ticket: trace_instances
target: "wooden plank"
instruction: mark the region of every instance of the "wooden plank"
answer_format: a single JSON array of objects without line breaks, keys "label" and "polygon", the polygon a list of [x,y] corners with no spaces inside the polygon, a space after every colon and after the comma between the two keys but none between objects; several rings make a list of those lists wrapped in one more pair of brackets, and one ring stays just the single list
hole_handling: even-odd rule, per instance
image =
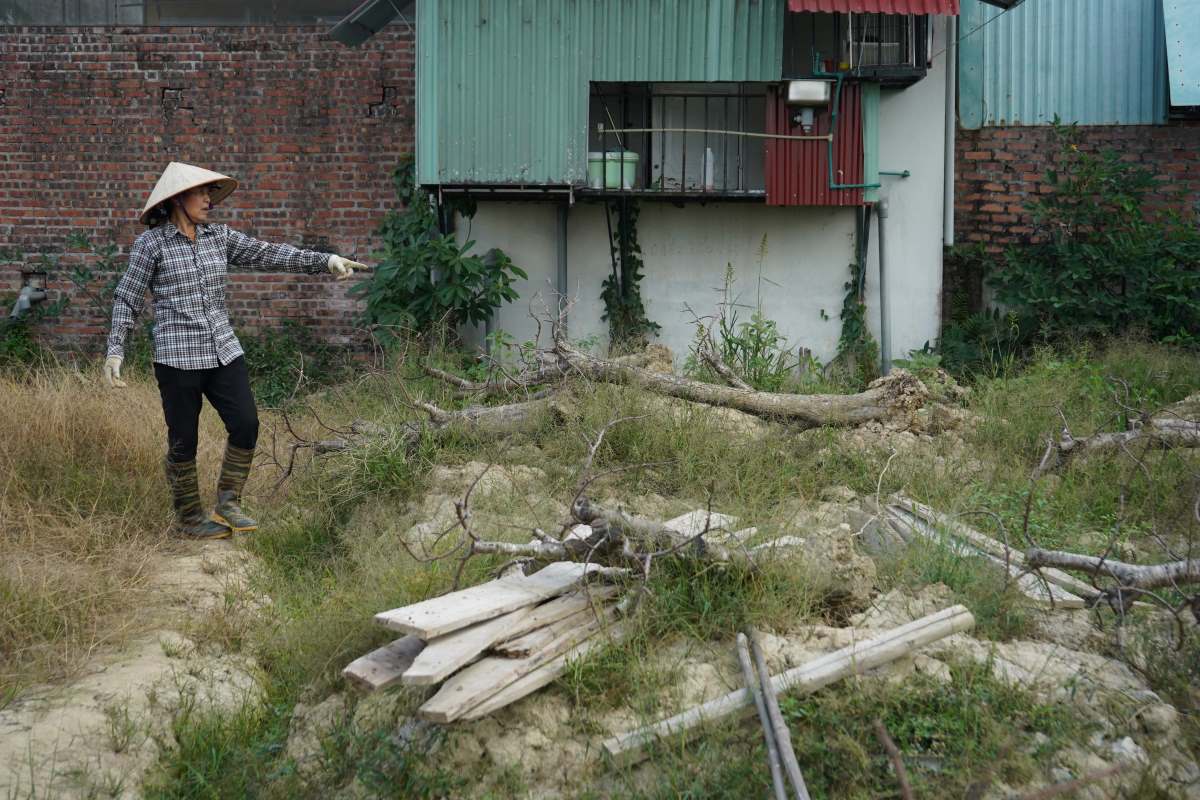
[{"label": "wooden plank", "polygon": [[[974,618],[964,606],[957,605],[907,624],[867,641],[859,642],[773,677],[770,682],[776,692],[811,693],[844,677],[865,672],[910,654],[919,648],[953,634],[970,630],[974,625]],[[661,738],[676,735],[690,736],[706,724],[734,715],[743,715],[754,712],[753,696],[748,689],[743,688],[661,721],[605,740],[601,748],[620,765],[632,763],[643,757],[648,746]]]},{"label": "wooden plank", "polygon": [[503,641],[509,641],[573,615],[593,607],[600,607],[604,602],[616,596],[621,591],[619,587],[609,584],[592,584],[556,598],[531,609],[531,613],[513,628]]},{"label": "wooden plank", "polygon": [[624,634],[623,625],[619,622],[610,626],[606,631],[590,637],[561,655],[532,671],[490,697],[460,717],[464,721],[479,719],[505,707],[523,698],[554,681],[565,671],[570,663],[583,657],[593,650],[621,639]]},{"label": "wooden plank", "polygon": [[[896,497],[899,504],[907,510],[943,527],[952,534],[969,542],[978,549],[1000,559],[1005,559],[1023,568],[1025,564],[1024,553],[978,531],[910,498],[900,495]],[[1046,580],[1063,588],[1070,592],[1088,599],[1099,596],[1100,591],[1090,584],[1058,569],[1050,568],[1041,568],[1041,572]]]},{"label": "wooden plank", "polygon": [[999,570],[1005,572],[1014,580],[1019,591],[1026,596],[1038,603],[1069,608],[1084,608],[1088,605],[1084,599],[1067,591],[1054,583],[1044,582],[1033,575],[1024,571],[1022,566],[1015,560],[1005,561],[939,529],[922,517],[901,506],[893,505],[887,510],[898,520],[921,537],[944,546],[957,546],[959,552],[964,555],[977,557]]},{"label": "wooden plank", "polygon": [[586,573],[595,569],[597,565],[587,565],[571,562],[554,562],[532,575],[505,577],[408,606],[379,613],[375,617],[376,622],[390,629],[419,636],[426,641],[468,626],[562,594],[580,581]]},{"label": "wooden plank", "polygon": [[424,641],[414,635],[407,635],[354,660],[342,670],[342,675],[353,684],[368,691],[376,691],[392,685],[400,681],[402,676],[425,647]]},{"label": "wooden plank", "polygon": [[424,719],[441,723],[452,722],[482,702],[599,631],[616,613],[610,611],[605,613],[603,622],[594,618],[561,636],[542,650],[521,659],[511,659],[500,657],[488,657],[476,662],[457,673],[445,682],[436,694],[420,707],[417,714]]},{"label": "wooden plank", "polygon": [[513,631],[532,611],[532,607],[525,607],[501,616],[453,632],[429,641],[402,677],[403,684],[420,686],[438,683],[459,669],[476,660],[489,648],[497,642],[510,637]]},{"label": "wooden plank", "polygon": [[711,516],[707,510],[701,509],[686,513],[663,523],[663,526],[686,536],[695,536],[704,531],[707,523],[709,532],[715,534],[722,531],[728,532],[733,531],[738,519],[728,515],[712,512]]},{"label": "wooden plank", "polygon": [[497,644],[493,649],[496,654],[511,658],[523,658],[548,646],[554,641],[577,626],[586,624],[589,619],[597,614],[592,608],[586,607],[576,613],[545,626]]}]

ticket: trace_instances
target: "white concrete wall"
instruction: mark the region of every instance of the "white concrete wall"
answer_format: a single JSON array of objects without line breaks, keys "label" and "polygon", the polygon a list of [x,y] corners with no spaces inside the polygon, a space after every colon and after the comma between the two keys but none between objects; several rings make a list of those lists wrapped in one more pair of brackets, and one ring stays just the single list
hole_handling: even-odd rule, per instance
[{"label": "white concrete wall", "polygon": [[[793,344],[806,346],[823,362],[834,356],[841,328],[839,315],[854,250],[854,211],[848,208],[775,208],[756,203],[688,204],[682,207],[644,199],[637,228],[646,270],[641,288],[649,317],[663,326],[659,341],[673,349],[678,362],[685,358],[694,330],[686,305],[702,314],[712,313],[719,299],[727,263],[733,263],[746,318],[758,299],[760,274],[762,306]],[[882,192],[891,209],[887,225],[888,286],[893,358],[899,358],[938,335],[941,286],[943,131],[945,56],[939,56],[925,79],[903,90],[885,90],[881,97],[880,168],[912,171],[908,179],[885,177]],[[553,304],[556,276],[556,209],[553,203],[481,202],[474,220],[458,224],[460,241],[470,234],[481,250],[500,246],[530,275],[519,287],[523,299],[500,311],[493,325],[524,341],[536,330],[528,311],[529,300],[537,292]],[[602,321],[601,282],[612,271],[603,206],[580,201],[570,209],[568,229],[569,293],[576,299],[569,325],[573,339],[596,335],[603,344],[607,341],[607,326]],[[867,299],[872,332],[879,338],[878,224],[871,231]],[[933,53],[943,50],[945,26],[937,20]],[[760,262],[758,251],[765,235],[767,252]]]}]

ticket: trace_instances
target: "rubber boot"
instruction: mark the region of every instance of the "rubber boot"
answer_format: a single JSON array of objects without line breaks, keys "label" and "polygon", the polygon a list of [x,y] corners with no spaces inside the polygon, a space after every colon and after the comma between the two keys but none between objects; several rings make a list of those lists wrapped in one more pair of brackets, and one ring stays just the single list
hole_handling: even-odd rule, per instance
[{"label": "rubber boot", "polygon": [[239,505],[241,494],[249,473],[253,456],[255,451],[239,448],[227,443],[226,449],[217,486],[217,502],[211,518],[216,522],[227,526],[235,532],[252,532],[258,529],[257,522],[243,512]]},{"label": "rubber boot", "polygon": [[227,538],[233,534],[229,527],[210,520],[205,517],[199,494],[196,461],[186,462],[165,461],[165,469],[168,482],[171,488],[176,516],[174,532],[182,537],[199,540],[220,539]]}]

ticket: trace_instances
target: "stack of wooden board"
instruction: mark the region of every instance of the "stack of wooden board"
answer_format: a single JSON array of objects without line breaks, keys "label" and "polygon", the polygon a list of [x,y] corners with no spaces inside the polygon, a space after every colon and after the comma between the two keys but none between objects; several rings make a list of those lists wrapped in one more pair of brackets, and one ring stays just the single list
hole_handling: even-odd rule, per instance
[{"label": "stack of wooden board", "polygon": [[571,562],[555,562],[530,575],[508,576],[415,604],[376,614],[377,623],[406,635],[352,662],[342,672],[348,680],[368,690],[378,690],[398,683],[414,686],[442,685],[419,709],[419,716],[437,722],[475,719],[500,709],[550,683],[564,671],[569,661],[621,633],[615,610],[616,586],[583,583],[595,566]]}]

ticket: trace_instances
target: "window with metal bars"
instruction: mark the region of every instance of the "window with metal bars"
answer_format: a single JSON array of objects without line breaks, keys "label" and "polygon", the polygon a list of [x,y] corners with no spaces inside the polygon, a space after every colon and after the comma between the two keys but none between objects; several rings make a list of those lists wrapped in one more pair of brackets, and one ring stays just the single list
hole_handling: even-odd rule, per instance
[{"label": "window with metal bars", "polygon": [[925,76],[929,49],[929,17],[924,15],[886,14],[872,13],[832,14],[803,12],[786,14],[784,30],[784,79],[812,77],[816,71],[841,72],[849,76],[897,86],[909,85]]},{"label": "window with metal bars", "polygon": [[687,195],[717,194],[727,196],[761,197],[764,193],[763,151],[766,116],[764,84],[740,83],[592,83],[591,88],[588,143],[589,169],[588,190]]}]

